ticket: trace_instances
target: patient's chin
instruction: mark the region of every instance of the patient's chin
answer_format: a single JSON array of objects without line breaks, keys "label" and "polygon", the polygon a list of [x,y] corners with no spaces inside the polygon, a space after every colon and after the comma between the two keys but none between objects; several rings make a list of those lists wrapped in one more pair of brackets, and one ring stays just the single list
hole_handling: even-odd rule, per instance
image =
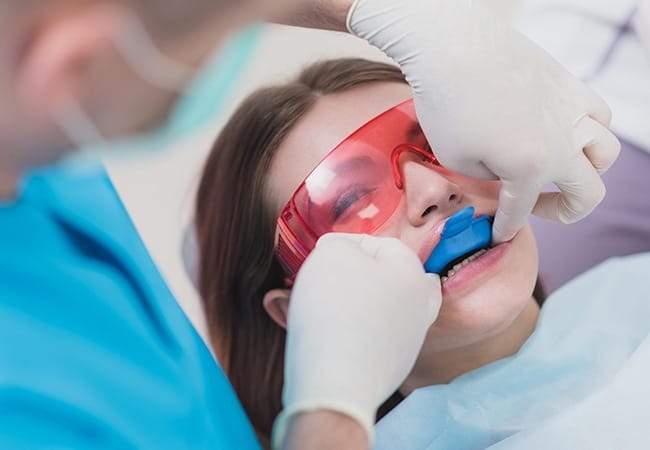
[{"label": "patient's chin", "polygon": [[444,298],[438,318],[429,331],[426,344],[431,351],[444,351],[475,344],[502,332],[512,324],[532,299],[532,294],[537,277],[537,250],[532,232],[528,226],[519,235],[508,256],[508,260],[500,270],[481,282],[481,286],[464,295],[451,298]]},{"label": "patient's chin", "polygon": [[528,297],[499,308],[492,308],[479,305],[472,307],[468,306],[461,311],[445,311],[441,310],[438,319],[430,329],[426,338],[425,345],[431,352],[447,351],[477,344],[503,332],[514,323],[532,297]]}]

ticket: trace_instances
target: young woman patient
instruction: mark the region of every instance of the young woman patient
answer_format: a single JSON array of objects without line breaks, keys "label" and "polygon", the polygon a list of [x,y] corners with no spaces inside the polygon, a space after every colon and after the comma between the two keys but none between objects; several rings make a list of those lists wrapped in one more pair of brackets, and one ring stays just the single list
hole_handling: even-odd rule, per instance
[{"label": "young woman patient", "polygon": [[[470,179],[440,167],[416,120],[408,87],[398,69],[386,64],[356,59],[339,59],[308,66],[293,82],[256,91],[241,105],[218,137],[204,170],[197,199],[196,226],[199,254],[198,284],[207,315],[212,344],[263,443],[267,446],[274,418],[280,412],[286,319],[291,303],[291,285],[298,268],[319,235],[331,231],[357,232],[398,238],[416,252],[424,264],[439,240],[447,219],[470,205],[475,208],[474,217],[495,215],[499,182]],[[511,242],[468,253],[442,272],[443,301],[438,318],[431,328],[412,371],[397,393],[378,412],[382,416],[416,389],[428,386],[444,386],[470,372],[517,353],[536,329],[540,308],[533,292],[538,275],[537,248],[531,229],[526,225]],[[445,423],[452,412],[437,405],[430,413],[447,415],[437,419]],[[389,445],[415,445],[401,439]]]}]

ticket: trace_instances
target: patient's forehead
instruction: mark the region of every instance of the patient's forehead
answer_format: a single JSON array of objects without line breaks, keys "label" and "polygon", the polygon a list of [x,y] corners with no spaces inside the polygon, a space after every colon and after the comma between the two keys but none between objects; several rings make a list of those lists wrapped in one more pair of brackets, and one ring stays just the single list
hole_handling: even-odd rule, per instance
[{"label": "patient's forehead", "polygon": [[279,148],[273,161],[268,183],[270,197],[277,214],[300,184],[326,154],[358,128],[381,113],[411,97],[410,88],[406,84],[394,82],[377,82],[364,85],[342,92],[321,97],[310,111],[300,119]]}]

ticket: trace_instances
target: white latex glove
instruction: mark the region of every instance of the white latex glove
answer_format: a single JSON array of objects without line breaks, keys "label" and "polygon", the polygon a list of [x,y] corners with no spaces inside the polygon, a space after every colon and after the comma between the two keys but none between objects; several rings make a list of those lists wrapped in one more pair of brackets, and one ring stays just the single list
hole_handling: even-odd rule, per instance
[{"label": "white latex glove", "polygon": [[[503,181],[492,236],[498,242],[509,240],[522,227],[531,211],[544,218],[570,224],[588,215],[604,196],[605,188],[600,176],[614,161],[621,149],[618,140],[607,130],[610,120],[610,110],[601,98],[567,71],[547,53],[514,29],[479,0],[357,0],[351,9],[348,18],[348,29],[382,50],[399,64],[413,90],[417,113],[424,131],[441,163],[448,168],[476,178],[499,178]],[[547,183],[555,183],[561,192],[539,194]]]},{"label": "white latex glove", "polygon": [[372,441],[374,421],[377,408],[400,386],[414,365],[428,329],[437,316],[441,300],[439,276],[426,273],[416,254],[397,239],[373,237],[366,235],[330,234],[322,237],[301,268],[292,291],[288,321],[283,398],[284,410],[276,421],[273,434],[274,448],[279,448],[284,441],[287,427],[291,417],[297,413],[323,409],[336,411],[350,416],[363,425]]}]

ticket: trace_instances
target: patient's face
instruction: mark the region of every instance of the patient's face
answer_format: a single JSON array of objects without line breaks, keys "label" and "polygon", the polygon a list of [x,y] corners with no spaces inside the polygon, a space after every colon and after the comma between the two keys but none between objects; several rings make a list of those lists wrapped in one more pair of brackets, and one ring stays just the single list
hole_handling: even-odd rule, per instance
[{"label": "patient's face", "polygon": [[[537,277],[537,248],[530,228],[527,224],[511,242],[497,247],[459,270],[442,283],[443,301],[438,318],[429,331],[422,354],[464,347],[480,341],[496,334],[508,327],[528,303]],[[377,115],[410,97],[410,90],[407,85],[396,83],[375,83],[362,86],[346,92],[322,97],[311,111],[302,118],[284,141],[274,159],[268,181],[272,204],[277,215],[304,179],[325,155],[352,132]],[[498,181],[473,180],[442,168],[423,164],[415,158],[405,159],[401,160],[401,170],[404,182],[403,198],[394,215],[374,235],[398,237],[425,261],[439,238],[441,222],[464,207],[472,205],[478,214],[494,215],[498,206]]]}]

